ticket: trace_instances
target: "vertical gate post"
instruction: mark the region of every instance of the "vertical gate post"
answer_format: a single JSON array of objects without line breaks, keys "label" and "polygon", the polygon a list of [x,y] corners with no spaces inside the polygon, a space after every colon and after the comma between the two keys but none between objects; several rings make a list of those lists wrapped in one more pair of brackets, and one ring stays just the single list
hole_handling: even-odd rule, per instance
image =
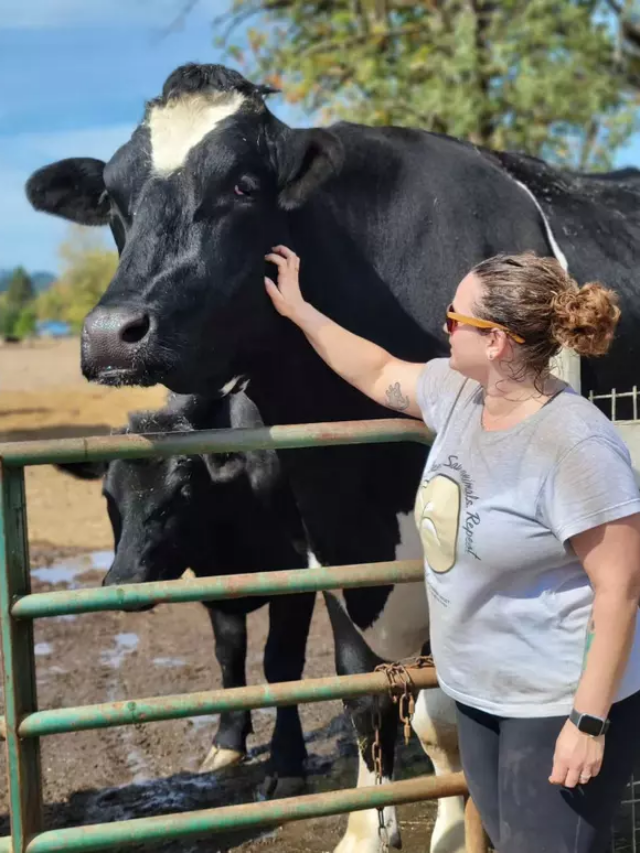
[{"label": "vertical gate post", "polygon": [[26,525],[26,509],[24,469],[3,466],[0,459],[0,629],[2,641],[3,674],[9,795],[13,853],[23,853],[31,837],[42,830],[42,797],[40,747],[38,738],[21,739],[18,735],[18,726],[23,715],[37,710],[33,632],[33,620],[14,620],[10,612],[14,596],[30,594],[30,572]]}]

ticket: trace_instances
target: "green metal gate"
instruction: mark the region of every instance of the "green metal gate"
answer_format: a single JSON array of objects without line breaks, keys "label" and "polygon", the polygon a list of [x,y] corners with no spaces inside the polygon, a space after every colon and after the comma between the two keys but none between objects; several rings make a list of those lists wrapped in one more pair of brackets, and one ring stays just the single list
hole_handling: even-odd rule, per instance
[{"label": "green metal gate", "polygon": [[[422,581],[423,569],[421,561],[402,561],[138,584],[126,586],[31,594],[24,471],[26,465],[238,451],[273,448],[288,449],[316,446],[411,441],[429,445],[433,436],[417,421],[391,420],[349,422],[237,430],[221,430],[179,434],[129,435],[0,444],[0,620],[6,716],[0,719],[0,732],[6,739],[12,836],[0,838],[0,853],[68,853],[101,850],[124,845],[206,835],[223,829],[274,826],[284,822],[431,799],[467,794],[462,773],[439,777],[428,776],[374,787],[344,790],[272,801],[43,832],[41,765],[39,739],[46,735],[211,714],[225,710],[250,709],[338,699],[388,691],[390,685],[384,673],[302,680],[297,682],[138,699],[38,712],[35,674],[33,619],[119,609],[126,605],[166,602],[210,601],[254,595],[295,593]],[[478,817],[469,800],[467,812],[467,853],[482,853],[486,848]],[[417,668],[410,673],[416,688],[424,689],[437,686],[433,668]]]}]

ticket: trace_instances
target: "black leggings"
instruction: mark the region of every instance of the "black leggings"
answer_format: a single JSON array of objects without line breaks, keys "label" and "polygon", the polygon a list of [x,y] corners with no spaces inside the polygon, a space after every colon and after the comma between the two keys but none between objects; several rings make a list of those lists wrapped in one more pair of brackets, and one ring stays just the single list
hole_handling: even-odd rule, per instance
[{"label": "black leggings", "polygon": [[612,705],[601,772],[585,785],[570,789],[549,783],[556,740],[567,717],[514,719],[498,717],[458,703],[458,727],[462,763],[471,794],[495,849],[500,853],[605,853],[610,840],[612,820],[640,753],[640,692]]}]

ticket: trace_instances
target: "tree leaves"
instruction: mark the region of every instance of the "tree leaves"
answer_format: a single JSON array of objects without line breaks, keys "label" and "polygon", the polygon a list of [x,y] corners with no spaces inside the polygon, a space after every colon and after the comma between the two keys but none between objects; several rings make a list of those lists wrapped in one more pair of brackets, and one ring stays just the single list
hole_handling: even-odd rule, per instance
[{"label": "tree leaves", "polygon": [[[635,3],[612,0],[428,0],[418,3],[393,0],[234,0],[231,12],[218,20],[219,42],[250,77],[279,85],[288,100],[322,121],[344,119],[368,124],[413,126],[450,134],[487,147],[516,149],[582,169],[610,167],[613,153],[638,128],[638,88],[640,84],[640,22]],[[241,25],[249,20],[252,25],[246,34],[249,50],[238,42]]]}]

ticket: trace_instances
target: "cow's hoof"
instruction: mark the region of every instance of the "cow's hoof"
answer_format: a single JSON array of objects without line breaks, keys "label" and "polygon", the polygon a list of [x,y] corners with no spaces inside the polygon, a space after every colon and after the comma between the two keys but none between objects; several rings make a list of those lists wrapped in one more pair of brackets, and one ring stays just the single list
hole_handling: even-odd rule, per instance
[{"label": "cow's hoof", "polygon": [[246,753],[219,747],[214,744],[211,748],[208,754],[200,766],[198,772],[201,773],[209,773],[218,771],[241,763],[246,758]]},{"label": "cow's hoof", "polygon": [[256,798],[259,800],[268,800],[284,798],[296,796],[306,791],[307,787],[306,779],[303,777],[287,777],[267,776],[264,780],[258,787],[256,791]]}]

